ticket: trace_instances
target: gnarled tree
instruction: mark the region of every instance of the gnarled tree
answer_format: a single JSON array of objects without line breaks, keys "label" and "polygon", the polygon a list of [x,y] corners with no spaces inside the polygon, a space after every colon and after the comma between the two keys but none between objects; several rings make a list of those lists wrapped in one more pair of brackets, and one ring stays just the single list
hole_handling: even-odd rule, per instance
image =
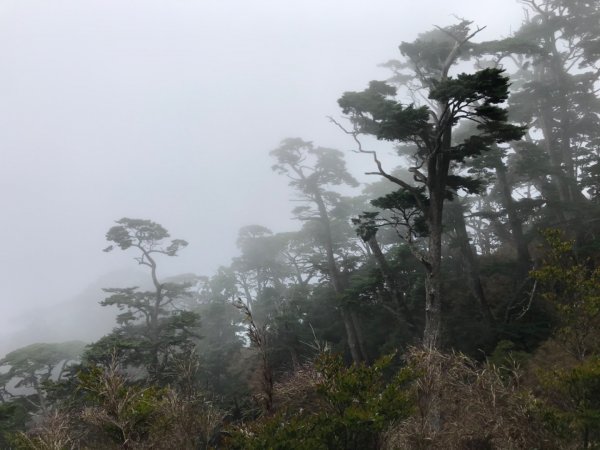
[{"label": "gnarled tree", "polygon": [[134,249],[139,253],[134,259],[141,265],[149,268],[153,287],[151,290],[141,290],[137,287],[117,288],[108,288],[103,290],[110,296],[100,303],[104,306],[116,305],[121,312],[116,319],[120,327],[92,346],[87,356],[92,358],[112,352],[114,348],[126,354],[126,361],[145,368],[152,379],[161,380],[173,355],[191,345],[191,339],[196,336],[195,329],[199,324],[199,317],[196,313],[177,308],[177,302],[188,296],[189,285],[185,284],[161,282],[158,278],[156,256],[161,255],[175,257],[179,250],[187,246],[187,242],[181,239],[167,240],[170,236],[166,229],[156,223],[149,220],[123,218],[107,232],[106,239],[114,244],[103,250],[112,251],[115,245],[122,250]]},{"label": "gnarled tree", "polygon": [[[413,93],[413,102],[407,105],[398,100],[398,89],[384,82],[372,81],[367,89],[361,92],[346,92],[338,102],[352,124],[351,130],[343,129],[357,140],[360,152],[372,155],[377,170],[373,173],[384,177],[398,186],[398,191],[379,202],[382,207],[402,211],[394,225],[405,229],[404,237],[426,270],[426,322],[423,343],[430,348],[439,347],[442,328],[442,276],[441,269],[444,202],[454,199],[458,190],[476,191],[479,185],[476,180],[460,172],[460,164],[467,158],[473,158],[488,150],[491,146],[520,138],[523,134],[523,128],[508,123],[507,111],[500,106],[508,97],[509,81],[501,69],[487,68],[471,73],[450,74],[460,59],[468,55],[469,42],[479,30],[472,33],[469,22],[463,21],[457,25],[436,30],[422,35],[413,43],[402,43],[400,50],[405,59],[403,63],[398,63],[398,73],[405,77],[409,91]],[[376,139],[394,142],[407,157],[414,180],[398,178],[386,170],[375,152],[363,149],[358,138],[361,134],[373,135]],[[459,142],[453,142],[453,131],[464,121],[476,123],[476,131]],[[367,226],[377,228],[377,215],[366,216]],[[421,107],[415,103],[417,94],[425,100]]]}]

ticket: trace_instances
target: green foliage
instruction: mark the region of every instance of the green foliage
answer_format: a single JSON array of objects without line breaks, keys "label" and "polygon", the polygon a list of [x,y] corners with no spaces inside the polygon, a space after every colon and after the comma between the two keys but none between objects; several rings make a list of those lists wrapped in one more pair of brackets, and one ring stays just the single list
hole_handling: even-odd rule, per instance
[{"label": "green foliage", "polygon": [[[124,361],[147,371],[148,376],[165,383],[169,381],[169,367],[173,356],[191,346],[194,338],[198,338],[197,330],[200,318],[197,313],[182,308],[191,295],[189,283],[160,283],[157,274],[156,255],[176,256],[178,251],[188,245],[186,241],[179,239],[172,240],[169,245],[163,241],[169,237],[168,232],[160,225],[149,220],[123,218],[117,221],[118,225],[111,228],[106,235],[107,240],[115,243],[123,250],[134,248],[139,254],[135,259],[138,264],[149,267],[153,290],[141,291],[136,287],[103,289],[109,296],[101,302],[101,306],[116,306],[121,312],[117,317],[118,327],[110,334],[91,346],[85,357],[90,361],[107,363],[115,351]],[[104,251],[110,251],[114,247],[110,246]]]},{"label": "green foliage", "polygon": [[582,448],[597,448],[600,443],[600,270],[588,261],[579,261],[573,249],[574,243],[566,239],[563,232],[555,229],[548,229],[543,232],[547,246],[542,267],[531,272],[531,276],[541,284],[543,298],[554,306],[560,321],[555,332],[555,339],[571,358],[562,360],[562,367],[550,369],[544,368],[538,369],[537,375],[543,387],[543,397],[546,402],[546,420],[567,442],[579,439]]},{"label": "green foliage", "polygon": [[358,234],[364,241],[368,241],[372,237],[376,235],[378,230],[385,227],[391,227],[396,229],[400,229],[404,228],[408,230],[407,235],[422,236],[426,236],[428,232],[425,216],[420,207],[428,205],[428,200],[424,192],[424,188],[415,189],[416,192],[410,192],[404,189],[400,189],[370,201],[372,206],[379,209],[381,211],[368,212],[364,212],[352,220]]},{"label": "green foliage", "polygon": [[33,409],[31,405],[24,399],[14,399],[6,403],[0,403],[0,448],[9,448],[9,442],[16,433],[25,429],[27,423],[30,419],[31,410]]},{"label": "green foliage", "polygon": [[361,92],[347,92],[337,101],[344,114],[350,115],[360,131],[367,134],[374,134],[379,140],[397,141],[404,142],[429,131],[430,127],[428,122],[429,114],[427,107],[421,107],[417,108],[413,105],[404,106],[392,99],[396,94],[396,88],[380,81],[371,81],[368,88]]},{"label": "green foliage", "polygon": [[38,343],[29,345],[13,351],[0,360],[0,366],[9,366],[14,376],[19,376],[28,375],[42,369],[56,366],[59,362],[77,360],[81,355],[86,344],[80,341],[69,341],[61,343]]},{"label": "green foliage", "polygon": [[76,402],[70,402],[68,407],[63,403],[51,413],[40,418],[28,433],[18,435],[17,440],[21,448],[41,449],[70,448],[134,448],[179,449],[210,448],[217,438],[223,414],[201,395],[194,380],[197,367],[193,358],[189,356],[178,360],[177,384],[166,387],[146,383],[142,380],[133,381],[115,357],[105,365],[85,365],[77,372],[70,395],[79,397]]},{"label": "green foliage", "polygon": [[580,440],[583,448],[598,448],[600,444],[600,357],[593,357],[570,369],[564,368],[559,368],[553,371],[543,372],[539,374],[547,404],[543,411],[548,426],[554,428],[557,434],[567,442]]},{"label": "green foliage", "polygon": [[[292,212],[303,224],[299,231],[276,233],[259,224],[241,228],[237,242],[239,256],[211,277],[184,277],[192,283],[164,283],[157,274],[158,257],[174,257],[188,242],[171,238],[165,227],[150,220],[123,218],[107,231],[108,250],[129,250],[137,263],[148,268],[152,288],[108,288],[102,305],[118,309],[117,328],[88,347],[81,365],[62,365],[79,357],[81,343],[35,344],[10,353],[0,361],[8,371],[1,374],[0,433],[17,433],[13,445],[0,438],[0,447],[34,448],[228,448],[218,437],[226,414],[208,401],[199,386],[228,408],[229,447],[246,449],[481,448],[600,448],[600,258],[597,220],[600,185],[598,72],[600,3],[587,0],[523,0],[530,14],[515,35],[495,42],[473,43],[472,23],[465,21],[425,33],[399,47],[404,60],[385,63],[394,75],[386,81],[371,81],[363,92],[345,92],[338,102],[351,127],[338,126],[358,143],[358,151],[373,157],[382,182],[369,186],[360,197],[349,198],[341,194],[359,185],[346,167],[343,153],[296,138],[284,140],[271,154],[276,172],[287,176],[300,204]],[[402,361],[378,356],[413,343],[424,328],[426,295],[436,290],[440,315],[446,353],[410,347]],[[361,146],[361,133],[392,144],[403,166],[386,171],[376,153]],[[574,241],[554,229],[544,233],[548,245],[541,253],[531,248],[541,226],[565,226]],[[244,335],[248,325],[232,304],[243,305],[252,319],[250,346]],[[486,321],[474,301],[489,305],[492,320]],[[344,356],[323,353],[313,364],[302,364],[327,347]],[[261,390],[266,405],[262,417],[255,404]],[[475,62],[477,69],[461,74],[462,61]],[[11,388],[28,388],[28,394],[14,397]],[[525,130],[515,122],[530,124],[532,131],[520,142]],[[347,365],[350,357],[375,363]],[[451,199],[461,210],[449,216]]]},{"label": "green foliage", "polygon": [[[184,240],[178,239],[172,240],[168,245],[162,242],[170,236],[166,229],[159,224],[149,220],[139,219],[122,218],[116,222],[118,225],[111,228],[106,235],[107,240],[116,244],[122,250],[126,250],[133,246],[136,247],[143,247],[154,252],[160,252],[174,257],[179,249],[187,246],[189,244]],[[113,247],[112,245],[103,250],[106,251],[111,251]]]},{"label": "green foliage", "polygon": [[413,400],[410,388],[414,375],[409,369],[402,369],[390,378],[386,371],[395,355],[382,356],[371,366],[360,364],[346,367],[341,357],[325,353],[318,358],[315,364],[316,380],[312,385],[317,397],[316,405],[306,405],[309,410],[280,411],[272,417],[267,417],[257,422],[233,431],[229,443],[232,448],[257,449],[350,449],[376,448],[381,434],[391,424],[406,417],[411,413]]},{"label": "green foliage", "polygon": [[528,353],[518,349],[514,342],[507,340],[500,340],[497,344],[494,350],[487,359],[488,363],[496,367],[498,371],[504,375],[511,376],[524,365],[530,357]]},{"label": "green foliage", "polygon": [[119,443],[125,443],[130,440],[139,441],[147,435],[155,415],[159,403],[166,391],[151,387],[145,387],[133,384],[128,384],[125,378],[116,373],[114,366],[107,369],[97,366],[92,366],[79,373],[78,377],[80,389],[86,396],[84,419],[101,429],[102,433]]},{"label": "green foliage", "polygon": [[541,284],[543,297],[555,307],[560,321],[557,337],[561,340],[571,354],[581,361],[591,354],[598,354],[600,350],[600,268],[591,266],[589,261],[579,262],[573,250],[573,242],[565,239],[563,233],[555,229],[548,229],[543,233],[548,246],[542,267],[531,272],[531,276]]}]

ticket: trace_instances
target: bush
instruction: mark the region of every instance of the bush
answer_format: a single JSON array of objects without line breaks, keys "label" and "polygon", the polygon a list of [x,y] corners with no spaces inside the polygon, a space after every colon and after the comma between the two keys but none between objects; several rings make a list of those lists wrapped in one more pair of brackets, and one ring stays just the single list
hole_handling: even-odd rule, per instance
[{"label": "bush", "polygon": [[176,390],[170,387],[160,387],[129,381],[114,359],[108,366],[90,366],[78,373],[76,390],[80,397],[77,406],[62,410],[57,410],[45,417],[27,433],[19,433],[15,438],[16,449],[49,450],[79,448],[108,450],[121,448],[140,449],[212,449],[218,439],[224,414],[196,391],[189,389]]},{"label": "bush", "polygon": [[232,448],[247,449],[366,449],[379,447],[381,433],[393,423],[408,417],[412,409],[412,396],[409,386],[413,373],[405,368],[390,379],[386,379],[385,369],[390,365],[394,355],[382,357],[371,366],[362,364],[345,367],[342,357],[324,353],[313,364],[305,367],[283,382],[275,385],[275,399],[278,410],[275,414],[237,428],[231,432],[228,443]]}]

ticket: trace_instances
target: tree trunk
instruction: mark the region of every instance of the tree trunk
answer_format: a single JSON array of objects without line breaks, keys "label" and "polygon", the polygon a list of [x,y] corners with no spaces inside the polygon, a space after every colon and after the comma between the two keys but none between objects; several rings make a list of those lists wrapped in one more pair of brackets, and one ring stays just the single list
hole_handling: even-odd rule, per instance
[{"label": "tree trunk", "polygon": [[[441,205],[435,206],[436,197],[432,194],[431,199],[431,207],[429,225],[429,246],[427,258],[425,287],[426,291],[425,318],[425,327],[423,339],[423,345],[429,349],[437,349],[441,344],[442,316],[442,296],[441,263],[442,236]],[[444,201],[438,198],[438,201]]]},{"label": "tree trunk", "polygon": [[[442,252],[443,208],[446,195],[447,176],[449,171],[450,161],[447,150],[450,148],[452,127],[451,123],[440,123],[440,140],[439,147],[430,156],[427,162],[427,185],[429,196],[429,205],[426,213],[429,235],[428,249],[424,264],[426,271],[425,287],[426,291],[425,318],[425,327],[423,343],[426,348],[436,349],[441,346],[442,316],[442,273],[441,266]],[[440,110],[445,110],[446,105],[442,104]]]},{"label": "tree trunk", "polygon": [[432,268],[426,272],[425,286],[426,290],[425,325],[423,340],[423,345],[429,349],[437,349],[441,343],[441,326],[442,322],[441,315],[441,286],[440,271]]},{"label": "tree trunk", "polygon": [[[333,241],[328,213],[324,202],[318,189],[315,189],[314,196],[318,209],[321,222],[323,226],[324,236],[325,242],[324,242],[327,258],[328,267],[331,283],[338,300],[342,300],[344,289],[340,273],[335,258],[333,247]],[[363,341],[362,333],[357,330],[358,320],[354,312],[349,309],[346,305],[342,304],[340,309],[346,332],[348,345],[354,362],[359,363],[367,360],[367,356],[364,350],[366,347]]]},{"label": "tree trunk", "polygon": [[359,347],[360,353],[361,361],[367,363],[369,362],[369,358],[366,343],[358,315],[355,310],[349,310],[350,316],[353,325],[357,343]]},{"label": "tree trunk", "polygon": [[358,364],[363,360],[358,342],[358,337],[356,336],[354,324],[349,312],[345,307],[341,307],[341,314],[345,329],[346,330],[347,342],[353,361]]}]

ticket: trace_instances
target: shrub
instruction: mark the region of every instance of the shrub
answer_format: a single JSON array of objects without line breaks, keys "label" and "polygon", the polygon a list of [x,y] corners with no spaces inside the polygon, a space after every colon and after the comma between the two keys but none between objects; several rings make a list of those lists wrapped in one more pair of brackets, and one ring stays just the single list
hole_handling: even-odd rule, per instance
[{"label": "shrub", "polygon": [[232,448],[249,449],[365,449],[378,447],[381,433],[394,422],[408,417],[412,409],[412,397],[409,385],[413,373],[407,369],[401,370],[388,380],[385,373],[394,356],[383,356],[371,366],[360,364],[346,367],[340,356],[324,353],[318,357],[314,364],[306,366],[275,387],[275,397],[279,410],[274,414],[233,430],[228,443]]}]

